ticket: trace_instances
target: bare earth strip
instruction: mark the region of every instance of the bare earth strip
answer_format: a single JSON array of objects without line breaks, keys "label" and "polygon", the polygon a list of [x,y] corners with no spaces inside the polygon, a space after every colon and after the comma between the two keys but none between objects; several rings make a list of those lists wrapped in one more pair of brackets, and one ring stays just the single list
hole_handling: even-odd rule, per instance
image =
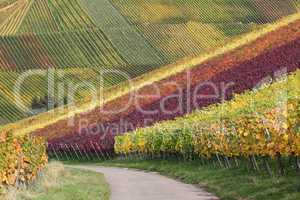
[{"label": "bare earth strip", "polygon": [[104,174],[108,183],[109,183],[111,190],[111,200],[156,200],[154,199],[170,200],[218,200],[218,198],[209,193],[202,189],[195,186],[182,183],[155,173],[149,173],[141,171],[118,168],[109,167],[87,166],[73,166],[76,168],[98,172]]}]

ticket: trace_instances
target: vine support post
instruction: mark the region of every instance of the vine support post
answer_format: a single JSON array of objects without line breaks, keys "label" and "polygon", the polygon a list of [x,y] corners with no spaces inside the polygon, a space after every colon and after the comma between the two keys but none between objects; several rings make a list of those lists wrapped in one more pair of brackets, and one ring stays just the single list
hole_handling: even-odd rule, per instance
[{"label": "vine support post", "polygon": [[237,157],[234,157],[235,166],[238,167],[239,167],[239,163]]},{"label": "vine support post", "polygon": [[296,164],[296,167],[300,175],[300,160],[299,156],[296,156],[295,160]]},{"label": "vine support post", "polygon": [[80,158],[77,153],[72,143],[71,146],[71,147],[75,154],[78,160],[80,160]]},{"label": "vine support post", "polygon": [[218,154],[216,154],[217,160],[221,168],[223,168],[223,165]]},{"label": "vine support post", "polygon": [[17,171],[15,183],[17,187],[20,187],[21,182],[20,178],[21,180],[20,176],[21,168],[23,167],[21,167],[24,155],[22,154],[24,153],[19,153],[18,155],[18,159],[17,164],[18,162]]},{"label": "vine support post", "polygon": [[204,162],[202,157],[200,156],[199,155],[201,165],[204,166]]},{"label": "vine support post", "polygon": [[64,160],[64,156],[62,152],[60,151],[60,147],[58,146],[57,150],[61,158],[61,160]]},{"label": "vine support post", "polygon": [[281,154],[277,154],[277,161],[279,172],[279,174],[283,176],[285,174],[284,165],[282,161],[282,157]]},{"label": "vine support post", "polygon": [[260,171],[260,168],[257,162],[255,155],[253,155],[253,160],[257,171]]},{"label": "vine support post", "polygon": [[60,161],[59,157],[55,149],[54,147],[53,149],[53,144],[51,149],[49,144],[49,150],[50,148],[52,152],[53,151],[55,156],[58,161]]},{"label": "vine support post", "polygon": [[265,156],[263,159],[266,170],[270,176],[271,177],[273,177],[273,173],[268,161],[269,160],[268,157]]},{"label": "vine support post", "polygon": [[[97,141],[95,144],[97,148],[100,152],[100,154],[103,160],[104,159],[105,161],[106,158],[102,151],[102,149],[100,145],[99,145]],[[123,155],[126,156],[126,154]]]},{"label": "vine support post", "polygon": [[76,142],[76,147],[81,157],[82,160],[84,157],[77,143]]},{"label": "vine support post", "polygon": [[64,144],[60,144],[60,147],[63,152],[63,153],[66,157],[66,158],[69,162],[70,159],[66,151],[64,149],[66,148],[62,145]]},{"label": "vine support post", "polygon": [[231,164],[229,160],[228,156],[225,156],[225,161],[227,165],[228,168],[231,168]]},{"label": "vine support post", "polygon": [[92,142],[91,140],[90,143],[99,161],[100,160],[101,160],[97,151],[93,143]]},{"label": "vine support post", "polygon": [[75,160],[73,156],[72,151],[70,149],[68,144],[65,144],[66,151],[67,150],[70,154],[70,156],[71,160]]},{"label": "vine support post", "polygon": [[250,160],[255,171],[260,171],[260,169],[258,165],[256,160],[255,155],[251,155],[250,158]]},{"label": "vine support post", "polygon": [[85,155],[87,159],[87,160],[91,160],[90,157],[87,152],[85,147],[83,145],[83,150]]}]

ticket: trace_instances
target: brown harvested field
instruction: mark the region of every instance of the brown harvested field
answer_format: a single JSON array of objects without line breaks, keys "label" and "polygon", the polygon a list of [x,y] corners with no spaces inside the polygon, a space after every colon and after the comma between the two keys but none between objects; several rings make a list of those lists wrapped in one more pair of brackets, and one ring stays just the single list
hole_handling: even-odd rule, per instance
[{"label": "brown harvested field", "polygon": [[[200,108],[215,103],[220,102],[220,96],[209,99],[196,99],[195,101],[188,95],[194,93],[199,94],[214,94],[212,88],[208,86],[204,86],[199,90],[201,83],[208,81],[216,85],[218,90],[222,89],[221,84],[229,84],[233,83],[226,92],[224,96],[227,100],[231,98],[234,93],[239,93],[252,88],[264,78],[268,76],[274,76],[274,73],[283,69],[290,72],[300,67],[300,57],[299,53],[300,45],[300,20],[275,32],[270,33],[250,44],[212,60],[206,62],[188,71],[183,72],[156,83],[163,97],[148,97],[139,101],[139,105],[143,110],[152,111],[154,110],[158,112],[154,114],[146,114],[137,109],[135,104],[131,103],[126,110],[117,114],[106,114],[100,113],[104,110],[110,110],[121,109],[129,100],[131,95],[135,96],[140,95],[148,95],[154,93],[153,85],[146,86],[133,93],[125,95],[106,104],[102,108],[98,108],[88,113],[84,113],[75,117],[74,122],[74,126],[68,126],[68,120],[63,120],[34,132],[34,134],[43,136],[49,139],[50,143],[68,142],[82,144],[87,144],[91,141],[99,141],[104,134],[108,134],[103,143],[108,148],[112,148],[113,140],[113,136],[136,128],[150,125],[161,120],[173,119],[174,117],[181,116],[197,108]],[[182,101],[181,110],[168,114],[162,112],[161,107],[162,99],[180,93]],[[164,102],[166,110],[171,111],[178,106],[178,99],[174,98],[170,98]],[[86,127],[81,125],[82,119],[88,119]],[[183,90],[179,92],[178,87],[169,83],[176,82]],[[145,119],[152,119],[146,123],[145,125]],[[186,75],[190,73],[190,78]],[[188,80],[190,83],[187,87]],[[119,125],[116,129],[116,124]]]}]

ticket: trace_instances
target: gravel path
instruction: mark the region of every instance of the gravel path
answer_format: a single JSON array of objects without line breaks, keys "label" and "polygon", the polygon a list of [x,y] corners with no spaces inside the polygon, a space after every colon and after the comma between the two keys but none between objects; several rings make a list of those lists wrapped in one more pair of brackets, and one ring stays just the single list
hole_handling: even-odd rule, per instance
[{"label": "gravel path", "polygon": [[80,169],[89,170],[105,174],[106,179],[110,186],[111,190],[111,200],[217,200],[218,198],[207,192],[202,189],[196,187],[192,185],[185,184],[166,177],[160,175],[156,173],[150,173],[141,171],[125,169],[121,168],[105,167],[91,166],[73,166]]}]

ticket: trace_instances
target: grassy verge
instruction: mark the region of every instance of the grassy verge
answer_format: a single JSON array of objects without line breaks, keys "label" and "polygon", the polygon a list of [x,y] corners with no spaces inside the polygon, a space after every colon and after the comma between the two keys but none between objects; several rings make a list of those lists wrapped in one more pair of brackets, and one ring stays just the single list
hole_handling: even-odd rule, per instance
[{"label": "grassy verge", "polygon": [[291,173],[283,177],[275,177],[271,178],[265,174],[259,174],[249,171],[246,169],[213,169],[212,167],[204,166],[200,166],[198,162],[160,161],[162,160],[142,161],[113,160],[101,163],[101,165],[108,166],[113,166],[139,169],[159,172],[163,175],[178,179],[184,182],[198,185],[205,188],[208,191],[218,196],[223,200],[296,200],[300,199],[300,179],[299,175]]},{"label": "grassy verge", "polygon": [[55,199],[64,200],[96,200],[94,199],[109,200],[110,192],[108,184],[106,183],[103,175],[98,173],[80,170],[76,169],[66,168],[61,164],[57,163],[50,163],[44,172],[36,183],[31,187],[27,189],[22,189],[18,190],[14,188],[10,188],[6,189],[5,194],[1,197],[0,193],[0,199],[11,200],[57,200]]}]

